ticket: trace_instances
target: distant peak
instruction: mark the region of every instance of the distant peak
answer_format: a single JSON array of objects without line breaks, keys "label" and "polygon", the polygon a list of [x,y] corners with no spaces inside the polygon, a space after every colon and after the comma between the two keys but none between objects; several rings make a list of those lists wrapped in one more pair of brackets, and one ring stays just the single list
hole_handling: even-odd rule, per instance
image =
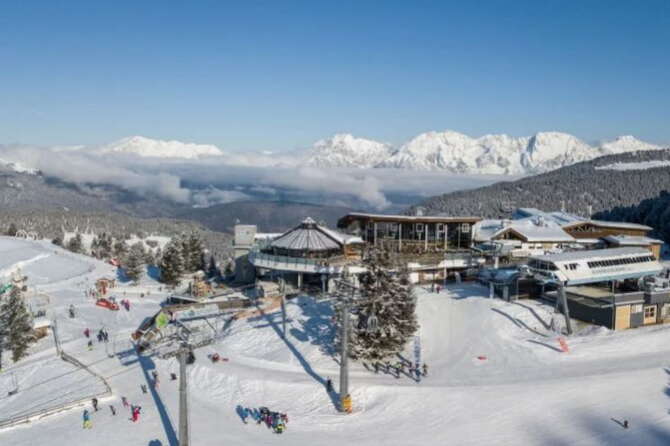
[{"label": "distant peak", "polygon": [[133,154],[144,157],[171,158],[197,158],[207,156],[219,156],[224,154],[217,146],[205,144],[187,143],[174,140],[163,140],[153,139],[138,135],[133,135],[111,143],[100,148],[101,152],[106,153],[120,153]]}]

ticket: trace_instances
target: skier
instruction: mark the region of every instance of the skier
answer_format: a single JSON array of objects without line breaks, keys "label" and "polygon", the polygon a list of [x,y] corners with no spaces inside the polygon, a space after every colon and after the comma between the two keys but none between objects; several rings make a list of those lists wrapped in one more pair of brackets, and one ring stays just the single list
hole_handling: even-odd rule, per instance
[{"label": "skier", "polygon": [[159,384],[159,380],[158,373],[155,369],[154,371],[153,369],[152,374],[154,388],[158,388]]},{"label": "skier", "polygon": [[98,402],[97,398],[93,398],[92,400],[92,404],[95,412],[96,411],[97,413],[98,409]]},{"label": "skier", "polygon": [[110,407],[110,411],[111,411],[113,416],[117,415],[116,414],[116,410],[114,406],[112,405],[108,406]]},{"label": "skier", "polygon": [[71,304],[69,307],[69,317],[71,318],[75,318],[75,309],[74,305]]},{"label": "skier", "polygon": [[374,370],[377,375],[379,371],[379,364],[380,363],[376,362],[374,364]]},{"label": "skier", "polygon": [[92,340],[89,340],[87,346],[89,351],[91,351],[93,348],[93,344]]},{"label": "skier", "polygon": [[122,403],[125,408],[128,408],[129,406],[129,404],[125,396],[122,396]]},{"label": "skier", "polygon": [[145,394],[147,393],[147,389],[146,385],[143,385],[142,383],[141,387],[142,393]]},{"label": "skier", "polygon": [[426,377],[428,373],[428,367],[426,363],[424,363],[423,366],[423,376]]},{"label": "skier", "polygon": [[84,333],[85,337],[88,338],[90,337],[90,329],[88,328],[86,328],[83,333]]},{"label": "skier", "polygon": [[333,391],[333,386],[331,378],[328,378],[326,384],[327,391],[328,393],[332,393]]},{"label": "skier", "polygon": [[91,429],[92,427],[92,423],[90,419],[90,415],[88,411],[88,410],[85,409],[83,413],[83,428],[86,429]]},{"label": "skier", "polygon": [[177,375],[174,373],[170,373],[171,380],[173,381],[177,380]]},{"label": "skier", "polygon": [[139,421],[139,417],[141,409],[141,407],[139,406],[132,406],[132,421],[135,422]]}]

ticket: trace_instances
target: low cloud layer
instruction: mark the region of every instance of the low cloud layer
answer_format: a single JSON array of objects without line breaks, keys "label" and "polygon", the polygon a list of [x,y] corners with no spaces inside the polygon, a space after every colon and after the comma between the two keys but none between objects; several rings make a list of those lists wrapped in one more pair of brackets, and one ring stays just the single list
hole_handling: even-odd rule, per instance
[{"label": "low cloud layer", "polygon": [[501,177],[477,175],[457,175],[441,172],[407,171],[391,169],[355,169],[351,168],[327,169],[312,167],[291,167],[288,159],[278,158],[274,165],[270,156],[261,154],[256,162],[253,155],[225,156],[191,160],[144,158],[129,154],[105,154],[83,148],[68,150],[58,148],[23,146],[0,146],[0,159],[38,169],[46,175],[77,184],[109,184],[142,194],[152,194],[178,203],[202,206],[249,199],[256,196],[274,199],[301,199],[312,202],[347,205],[353,207],[383,210],[392,205],[392,195],[426,196],[489,184],[501,179]]}]

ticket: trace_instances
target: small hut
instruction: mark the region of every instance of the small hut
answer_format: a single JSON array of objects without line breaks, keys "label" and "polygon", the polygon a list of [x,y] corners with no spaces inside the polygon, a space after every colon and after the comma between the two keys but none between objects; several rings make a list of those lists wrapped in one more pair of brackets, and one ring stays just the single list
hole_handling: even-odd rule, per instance
[{"label": "small hut", "polygon": [[115,287],[115,280],[116,279],[103,277],[104,278],[99,278],[96,282],[96,288],[99,293],[104,296],[107,292],[107,290]]}]

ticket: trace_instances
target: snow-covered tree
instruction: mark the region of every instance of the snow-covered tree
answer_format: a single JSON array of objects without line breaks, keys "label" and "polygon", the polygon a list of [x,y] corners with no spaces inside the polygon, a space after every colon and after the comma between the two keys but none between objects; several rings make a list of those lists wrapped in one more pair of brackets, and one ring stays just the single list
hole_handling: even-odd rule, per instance
[{"label": "snow-covered tree", "polygon": [[12,350],[12,359],[15,362],[26,356],[27,351],[31,344],[35,341],[35,337],[33,333],[33,322],[32,317],[28,311],[22,298],[20,288],[13,287],[8,297],[3,300],[0,306],[0,334],[2,334],[2,350]]},{"label": "snow-covered tree", "polygon": [[123,266],[126,276],[134,282],[138,282],[144,269],[146,258],[146,253],[144,247],[144,245],[140,240],[131,246]]},{"label": "snow-covered tree", "polygon": [[66,247],[69,251],[76,253],[81,253],[83,249],[82,237],[80,233],[78,232],[77,231],[76,235],[69,240]]},{"label": "snow-covered tree", "polygon": [[112,248],[112,253],[115,258],[123,263],[127,260],[126,259],[128,253],[128,249],[127,245],[123,239],[119,239],[114,241]]},{"label": "snow-covered tree", "polygon": [[376,361],[383,360],[403,350],[418,328],[418,324],[415,312],[416,301],[406,268],[401,267],[395,264],[387,251],[373,250],[365,254],[364,262],[367,272],[360,276],[360,295],[351,306],[351,327],[349,341],[349,354],[351,358],[367,361]]},{"label": "snow-covered tree", "polygon": [[160,281],[169,285],[175,286],[179,283],[180,277],[184,271],[184,261],[182,257],[181,246],[181,242],[172,240],[166,245],[158,266],[161,270],[160,277]]}]

